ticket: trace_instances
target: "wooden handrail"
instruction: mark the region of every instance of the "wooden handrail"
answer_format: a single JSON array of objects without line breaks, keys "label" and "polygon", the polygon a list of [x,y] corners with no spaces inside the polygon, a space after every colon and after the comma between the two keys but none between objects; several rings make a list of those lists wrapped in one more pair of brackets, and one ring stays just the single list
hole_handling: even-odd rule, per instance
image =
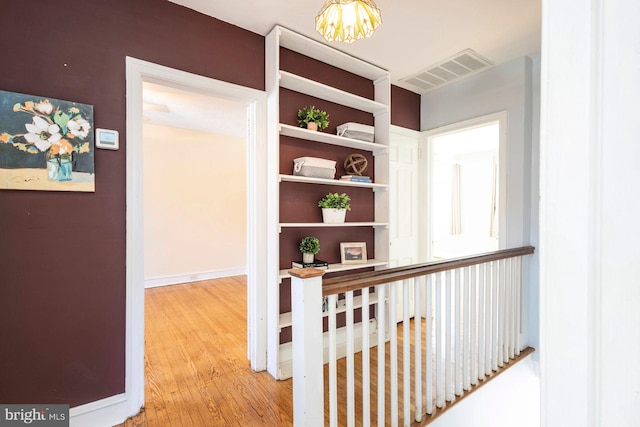
[{"label": "wooden handrail", "polygon": [[534,253],[535,248],[531,246],[524,246],[524,247],[501,250],[470,256],[413,265],[380,270],[327,279],[323,281],[322,292],[323,296],[331,295],[397,281],[412,278],[443,271],[455,269],[497,260],[532,254]]}]

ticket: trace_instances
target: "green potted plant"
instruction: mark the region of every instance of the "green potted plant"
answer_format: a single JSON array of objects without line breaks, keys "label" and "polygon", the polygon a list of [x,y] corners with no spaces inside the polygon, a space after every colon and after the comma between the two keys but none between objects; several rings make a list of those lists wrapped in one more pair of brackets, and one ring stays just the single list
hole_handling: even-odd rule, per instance
[{"label": "green potted plant", "polygon": [[345,223],[346,211],[351,209],[350,206],[350,197],[344,193],[340,194],[336,193],[329,193],[319,201],[318,206],[322,208],[323,220],[324,223]]},{"label": "green potted plant", "polygon": [[312,263],[314,260],[314,255],[320,251],[320,244],[319,239],[315,237],[307,236],[302,239],[299,246],[300,251],[303,255],[303,263]]},{"label": "green potted plant", "polygon": [[306,106],[298,111],[297,119],[299,127],[305,127],[310,130],[323,130],[327,128],[329,124],[329,116],[327,112],[317,109],[313,106]]}]

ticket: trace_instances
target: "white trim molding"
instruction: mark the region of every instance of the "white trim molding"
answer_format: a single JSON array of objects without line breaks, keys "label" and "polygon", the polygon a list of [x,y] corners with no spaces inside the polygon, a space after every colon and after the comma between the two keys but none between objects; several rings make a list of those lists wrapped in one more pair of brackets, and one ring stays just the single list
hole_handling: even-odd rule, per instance
[{"label": "white trim molding", "polygon": [[248,270],[245,268],[237,268],[235,269],[229,269],[209,271],[157,277],[146,278],[144,281],[145,288],[150,288],[174,285],[176,284],[196,282],[226,277],[246,275]]},{"label": "white trim molding", "polygon": [[413,138],[419,138],[422,132],[411,129],[391,124],[390,127],[390,133],[395,133],[393,134],[401,135]]},{"label": "white trim molding", "polygon": [[640,198],[638,194],[640,146],[640,124],[636,106],[640,95],[640,32],[634,31],[640,18],[640,2],[594,0],[569,4],[550,0],[543,0],[541,79],[540,234],[541,425],[546,426],[629,426],[638,424],[637,408],[640,402],[640,365],[636,362],[640,348],[640,288],[637,283],[640,273],[636,245],[640,238]]},{"label": "white trim molding", "polygon": [[97,427],[109,427],[120,423],[128,417],[127,398],[126,394],[120,394],[97,401],[71,408],[70,409],[70,427],[82,427],[86,426]]},{"label": "white trim molding", "polygon": [[133,58],[126,57],[126,68],[127,109],[126,118],[127,189],[126,236],[126,368],[125,379],[126,417],[137,414],[144,403],[144,281],[142,165],[142,102],[143,82],[150,82],[246,103],[248,124],[247,135],[247,179],[248,183],[247,202],[247,227],[248,347],[248,355],[253,369],[257,371],[266,369],[267,350],[266,345],[266,263],[264,255],[267,251],[266,226],[262,213],[266,211],[266,186],[267,178],[265,161],[266,155],[266,97],[264,92],[181,71]]}]

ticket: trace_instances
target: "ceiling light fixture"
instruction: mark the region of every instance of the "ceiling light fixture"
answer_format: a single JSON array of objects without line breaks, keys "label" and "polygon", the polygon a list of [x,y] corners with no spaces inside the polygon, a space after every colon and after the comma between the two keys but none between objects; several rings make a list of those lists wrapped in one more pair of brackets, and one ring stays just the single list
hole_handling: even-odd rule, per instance
[{"label": "ceiling light fixture", "polygon": [[320,12],[316,18],[316,30],[328,41],[338,41],[347,43],[351,43],[355,41],[372,35],[381,22],[381,16],[380,11],[372,0],[326,0]]}]

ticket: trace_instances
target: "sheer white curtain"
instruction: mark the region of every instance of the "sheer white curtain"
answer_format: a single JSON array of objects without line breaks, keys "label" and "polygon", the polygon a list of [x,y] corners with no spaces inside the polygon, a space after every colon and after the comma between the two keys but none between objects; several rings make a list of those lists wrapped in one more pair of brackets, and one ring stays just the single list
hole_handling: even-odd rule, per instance
[{"label": "sheer white curtain", "polygon": [[493,162],[492,183],[492,195],[490,215],[489,236],[493,238],[498,236],[498,229],[497,206],[497,177],[498,173],[497,168],[497,162],[495,157]]},{"label": "sheer white curtain", "polygon": [[452,170],[453,176],[452,174],[451,199],[451,235],[458,235],[462,234],[462,217],[461,194],[461,164],[454,164]]}]

